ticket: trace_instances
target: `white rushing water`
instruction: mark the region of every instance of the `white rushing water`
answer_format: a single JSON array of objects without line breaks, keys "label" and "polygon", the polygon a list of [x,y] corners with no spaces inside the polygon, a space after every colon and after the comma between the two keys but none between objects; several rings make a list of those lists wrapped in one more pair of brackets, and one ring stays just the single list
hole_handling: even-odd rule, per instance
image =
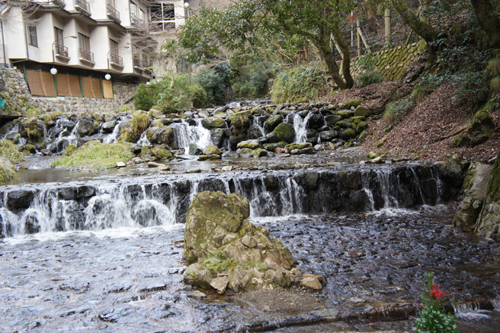
[{"label": "white rushing water", "polygon": [[171,126],[173,129],[177,148],[184,148],[187,155],[189,149],[190,144],[196,144],[198,148],[203,149],[212,143],[211,138],[210,132],[208,129],[204,128],[201,122],[201,119],[196,119],[196,125],[194,126],[189,125],[187,121],[183,120],[179,123],[174,124]]},{"label": "white rushing water", "polygon": [[295,138],[294,142],[297,143],[305,143],[307,138],[307,134],[308,122],[309,119],[313,113],[309,112],[305,118],[302,118],[298,113],[294,115],[293,124],[295,132]]}]

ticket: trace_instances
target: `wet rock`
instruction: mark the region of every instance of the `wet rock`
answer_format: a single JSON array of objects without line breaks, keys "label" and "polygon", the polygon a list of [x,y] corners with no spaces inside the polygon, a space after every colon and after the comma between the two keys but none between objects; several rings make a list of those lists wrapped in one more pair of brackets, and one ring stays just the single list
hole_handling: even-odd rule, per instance
[{"label": "wet rock", "polygon": [[118,322],[121,318],[131,315],[132,312],[131,309],[125,308],[115,308],[113,309],[105,310],[101,312],[98,316],[98,317],[101,321],[114,323]]},{"label": "wet rock", "polygon": [[146,136],[151,143],[154,144],[163,144],[170,145],[174,143],[175,142],[174,133],[172,128],[168,126],[164,126],[162,127],[152,127],[146,130]]},{"label": "wet rock", "polygon": [[264,128],[267,132],[271,132],[283,121],[283,117],[279,114],[275,115],[274,115],[267,119],[265,123],[264,124]]},{"label": "wet rock", "polygon": [[14,190],[7,193],[7,199],[5,203],[9,210],[16,211],[23,209],[29,208],[33,200],[35,194],[33,191],[18,189],[20,190]]},{"label": "wet rock", "polygon": [[299,150],[307,148],[312,148],[312,144],[308,142],[304,143],[292,143],[285,146],[285,151],[286,153],[290,153],[294,150]]},{"label": "wet rock", "polygon": [[343,129],[341,132],[340,137],[345,140],[348,140],[356,137],[357,135],[356,131],[354,129],[350,128],[346,129]]},{"label": "wet rock", "polygon": [[443,164],[439,164],[440,174],[444,181],[456,188],[461,188],[464,178],[463,173],[462,166],[457,158],[451,158]]},{"label": "wet rock", "polygon": [[247,141],[243,141],[237,144],[237,148],[246,148],[255,149],[259,147],[260,147],[260,145],[259,141],[255,140],[249,140]]},{"label": "wet rock", "polygon": [[219,294],[223,294],[225,291],[229,283],[229,278],[225,276],[223,277],[218,277],[212,280],[211,284],[210,282],[211,287],[215,289]]},{"label": "wet rock", "polygon": [[212,145],[208,145],[203,151],[204,154],[207,155],[222,155],[222,151],[216,146]]},{"label": "wet rock", "polygon": [[250,125],[250,121],[251,111],[242,111],[244,112],[239,112],[232,114],[229,115],[229,118],[231,125],[237,128],[248,128]]},{"label": "wet rock", "polygon": [[97,125],[94,125],[94,123],[91,118],[89,119],[85,117],[82,117],[78,122],[77,128],[76,131],[77,132],[79,136],[83,137],[84,136],[89,136],[97,132]]},{"label": "wet rock", "polygon": [[316,310],[309,312],[309,314],[315,316],[326,319],[327,320],[333,320],[337,319],[340,313],[338,309],[332,308],[325,308],[327,309]]},{"label": "wet rock", "polygon": [[293,127],[293,125],[285,123],[281,123],[272,132],[276,138],[277,141],[268,141],[271,142],[277,142],[284,141],[290,143],[292,142],[295,136],[295,131]]},{"label": "wet rock", "polygon": [[335,130],[327,130],[329,131],[324,131],[320,132],[319,136],[321,140],[321,142],[331,141],[333,139],[338,137],[339,136],[339,132]]},{"label": "wet rock", "polygon": [[321,283],[317,278],[313,277],[303,277],[300,282],[301,286],[305,287],[309,289],[316,290],[320,290],[322,287]]},{"label": "wet rock", "polygon": [[254,150],[253,149],[252,155],[255,157],[264,157],[268,155],[268,151],[264,149],[259,148]]},{"label": "wet rock", "polygon": [[500,242],[500,148],[497,154],[497,158],[492,171],[490,181],[489,179],[486,195],[483,206],[474,231],[481,236],[492,238]]},{"label": "wet rock", "polygon": [[101,128],[104,134],[105,133],[111,133],[116,125],[116,121],[114,120],[110,121],[109,121],[102,124]]},{"label": "wet rock", "polygon": [[208,297],[203,292],[199,291],[195,290],[197,291],[192,291],[187,293],[187,295],[189,298],[198,299],[202,299]]},{"label": "wet rock", "polygon": [[206,118],[201,121],[203,126],[204,127],[208,129],[221,128],[225,127],[226,125],[224,120],[218,117],[212,117],[210,118]]},{"label": "wet rock", "polygon": [[323,127],[325,121],[323,115],[319,112],[310,112],[309,120],[308,121],[309,127],[315,129],[319,129],[322,127]]},{"label": "wet rock", "polygon": [[[270,284],[278,284],[282,286],[289,286],[293,281],[293,275],[289,270],[293,264],[293,259],[288,249],[280,242],[275,239],[269,239],[269,230],[261,226],[255,226],[246,219],[249,215],[249,201],[236,193],[228,195],[222,192],[200,192],[196,196],[188,212],[186,219],[184,254],[190,262],[196,262],[189,266],[183,278],[186,283],[207,287],[218,277],[228,277],[228,287],[234,291],[244,290]],[[256,285],[249,283],[257,275]],[[260,271],[266,267],[265,273]]]},{"label": "wet rock", "polygon": [[493,166],[485,164],[471,164],[467,172],[463,186],[464,192],[465,190],[463,199],[460,203],[457,212],[454,217],[454,225],[463,229],[466,230],[473,228],[481,210],[486,194],[488,183],[490,179]]},{"label": "wet rock", "polygon": [[371,115],[371,110],[363,106],[359,106],[355,109],[354,114],[355,116],[359,116],[368,117]]},{"label": "wet rock", "polygon": [[194,144],[190,144],[189,147],[188,154],[191,155],[201,155],[203,152],[197,145],[193,143]]}]

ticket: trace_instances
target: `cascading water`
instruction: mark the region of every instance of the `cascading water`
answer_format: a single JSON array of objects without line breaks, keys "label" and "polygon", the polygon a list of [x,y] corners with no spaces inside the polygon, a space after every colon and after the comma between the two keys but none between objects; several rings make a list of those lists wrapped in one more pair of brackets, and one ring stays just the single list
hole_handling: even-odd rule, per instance
[{"label": "cascading water", "polygon": [[201,119],[196,119],[196,125],[194,126],[189,125],[189,123],[184,120],[171,126],[173,129],[177,148],[184,148],[186,153],[189,151],[189,147],[191,144],[195,144],[201,149],[205,148],[211,144],[211,137],[209,129],[204,128],[201,122]]},{"label": "cascading water", "polygon": [[[58,133],[57,137],[53,141],[52,143],[47,146],[48,150],[54,153],[58,153],[64,151],[70,144],[77,145],[79,137],[77,130],[79,125],[79,121],[69,133],[67,123],[69,122],[67,118],[61,116],[56,122],[55,129],[51,132]],[[47,135],[45,138],[46,143],[51,141],[51,135]]]},{"label": "cascading water", "polygon": [[253,118],[252,125],[260,131],[260,136],[263,137],[265,136],[265,131],[263,126],[263,122],[259,116],[254,116]]},{"label": "cascading water", "polygon": [[308,121],[311,116],[314,113],[310,112],[309,112],[305,118],[302,118],[298,113],[294,115],[293,122],[293,124],[295,132],[295,138],[294,142],[297,143],[305,143],[307,138],[307,133]]},{"label": "cascading water", "polygon": [[[237,192],[249,200],[252,218],[271,216],[284,216],[292,214],[313,214],[328,213],[340,210],[353,211],[376,210],[386,208],[409,208],[439,201],[438,178],[424,179],[427,168],[417,171],[410,167],[356,171],[317,171],[297,172],[281,171],[272,173],[248,175],[242,174],[211,176],[196,175],[149,177],[128,180],[103,182],[90,182],[85,185],[69,183],[63,186],[41,185],[38,189],[18,187],[0,187],[0,237],[39,232],[76,230],[96,230],[121,227],[142,227],[183,223],[186,212],[196,193],[208,190],[228,193]],[[350,183],[359,178],[359,186]],[[426,191],[420,190],[423,185],[428,186]]]},{"label": "cascading water", "polygon": [[107,144],[116,143],[120,132],[120,125],[121,121],[117,123],[112,132],[103,139],[103,143]]}]

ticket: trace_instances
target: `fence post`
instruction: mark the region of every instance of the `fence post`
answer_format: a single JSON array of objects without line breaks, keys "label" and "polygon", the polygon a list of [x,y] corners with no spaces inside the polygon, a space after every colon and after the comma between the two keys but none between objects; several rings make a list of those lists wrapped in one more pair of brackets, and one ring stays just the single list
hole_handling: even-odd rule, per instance
[{"label": "fence post", "polygon": [[390,8],[386,8],[384,13],[385,19],[385,42],[386,46],[390,44],[391,40],[389,39],[391,39],[390,34],[391,36],[391,15]]},{"label": "fence post", "polygon": [[361,30],[360,20],[358,17],[357,22],[357,30],[356,28],[357,34],[356,32],[357,40],[357,56],[360,57],[361,57],[361,38],[360,34]]}]

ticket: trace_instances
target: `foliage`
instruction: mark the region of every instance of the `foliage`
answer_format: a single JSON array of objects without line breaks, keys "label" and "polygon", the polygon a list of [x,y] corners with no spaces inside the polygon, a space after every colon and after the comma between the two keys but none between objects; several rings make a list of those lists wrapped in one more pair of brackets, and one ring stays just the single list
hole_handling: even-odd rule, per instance
[{"label": "foliage", "polygon": [[401,100],[390,103],[387,106],[383,116],[385,121],[390,124],[393,125],[397,123],[403,115],[404,115],[412,108],[414,104],[410,98],[405,100]]},{"label": "foliage", "polygon": [[0,183],[8,181],[15,177],[16,171],[12,166],[10,163],[4,163],[5,160],[0,159]]},{"label": "foliage", "polygon": [[428,282],[424,284],[426,291],[421,294],[421,298],[424,303],[424,309],[420,312],[419,316],[416,320],[413,330],[417,332],[426,333],[455,333],[459,331],[455,330],[457,326],[455,322],[456,318],[449,313],[445,314],[442,304],[441,298],[447,295],[441,289],[441,285],[434,285],[434,277],[433,273],[426,273],[425,276]]},{"label": "foliage", "polygon": [[272,101],[275,103],[298,102],[308,102],[317,99],[321,91],[324,87],[326,83],[323,70],[318,66],[300,66],[298,67],[281,71],[274,80],[270,92]]},{"label": "foliage", "polygon": [[135,111],[133,115],[133,118],[131,124],[131,128],[134,133],[134,134],[138,135],[145,131],[149,126],[151,123],[151,118],[148,113],[139,111]]},{"label": "foliage", "polygon": [[[267,57],[286,59],[298,47],[289,41],[293,38],[298,38],[301,46],[306,45],[306,41],[314,44],[327,67],[329,73],[340,88],[349,88],[353,84],[350,72],[350,59],[348,47],[340,31],[339,27],[348,13],[357,6],[354,2],[345,0],[337,1],[309,0],[287,1],[261,0],[242,0],[226,6],[223,11],[213,8],[201,7],[197,16],[190,18],[182,29],[179,39],[179,46],[185,49],[185,55],[187,60],[193,63],[207,63],[222,54],[222,50],[226,50],[232,53],[236,57],[252,58],[256,60]],[[343,78],[339,72],[339,68],[335,60],[331,42],[332,36],[341,47],[343,54]],[[170,43],[166,47],[172,54],[173,45]]]},{"label": "foliage", "polygon": [[225,103],[226,97],[226,91],[230,86],[230,74],[232,73],[232,69],[227,63],[221,63],[216,66],[203,70],[197,75],[194,77],[194,81],[202,87],[206,91],[207,97],[207,104],[212,105],[221,105]]},{"label": "foliage", "polygon": [[196,82],[196,79],[186,74],[175,74],[165,73],[165,78],[157,82],[148,85],[140,84],[136,93],[134,102],[137,109],[149,111],[153,106],[159,107],[162,112],[167,113],[176,112],[183,109],[186,109],[192,106],[199,108],[208,106],[208,97],[206,92],[203,87]]},{"label": "foliage", "polygon": [[109,144],[104,144],[97,141],[90,141],[73,151],[70,155],[62,157],[52,163],[53,165],[64,166],[78,166],[93,170],[101,170],[116,167],[116,162],[123,162],[125,163],[134,156],[127,145],[119,143]]},{"label": "foliage", "polygon": [[54,111],[42,114],[39,117],[40,120],[45,121],[50,121],[54,120],[58,117],[62,115],[63,113],[62,111],[58,110],[59,111]]},{"label": "foliage", "polygon": [[237,69],[231,74],[231,84],[235,97],[249,99],[261,98],[267,95],[268,89],[268,77],[264,68],[262,68],[261,64],[249,63],[251,64],[236,67]]},{"label": "foliage", "polygon": [[18,151],[17,146],[13,143],[7,139],[3,139],[5,140],[0,141],[0,156],[6,158],[12,163],[24,161],[25,159],[22,153]]},{"label": "foliage", "polygon": [[358,59],[358,65],[360,66],[361,72],[356,78],[356,85],[359,87],[364,87],[373,84],[379,83],[383,81],[382,77],[375,64],[378,62],[378,57],[371,54],[368,54]]},{"label": "foliage", "polygon": [[412,92],[411,95],[411,99],[417,104],[421,103],[424,99],[427,94],[426,90],[425,90],[420,87],[415,87]]},{"label": "foliage", "polygon": [[153,105],[155,105],[158,100],[161,87],[157,84],[151,83],[153,84],[148,85],[141,83],[138,88],[134,100],[134,105],[136,109],[143,110],[147,111],[151,109]]}]

